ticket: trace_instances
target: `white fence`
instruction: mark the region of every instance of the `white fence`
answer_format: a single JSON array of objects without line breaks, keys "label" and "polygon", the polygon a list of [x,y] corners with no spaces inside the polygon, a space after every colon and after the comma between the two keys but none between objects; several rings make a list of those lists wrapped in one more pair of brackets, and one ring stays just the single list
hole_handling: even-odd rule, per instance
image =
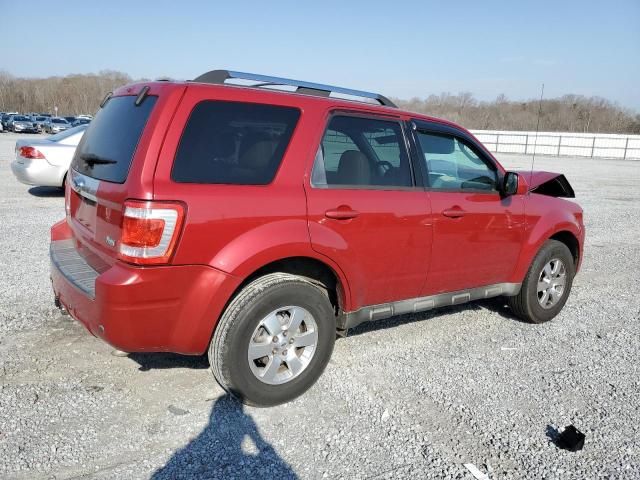
[{"label": "white fence", "polygon": [[583,133],[542,132],[506,131],[472,130],[472,132],[490,151],[500,153],[513,153],[551,155],[558,156],[577,156],[595,158],[635,159],[640,159],[640,135],[595,134]]}]

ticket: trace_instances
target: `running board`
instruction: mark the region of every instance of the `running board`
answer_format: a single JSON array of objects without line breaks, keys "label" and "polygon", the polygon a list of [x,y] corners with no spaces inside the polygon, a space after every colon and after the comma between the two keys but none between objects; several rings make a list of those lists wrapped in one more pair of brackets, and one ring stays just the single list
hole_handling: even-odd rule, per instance
[{"label": "running board", "polygon": [[495,297],[502,295],[513,296],[519,294],[521,283],[500,283],[476,288],[404,300],[371,306],[363,307],[355,311],[342,313],[338,319],[338,330],[346,330],[352,328],[364,322],[381,320],[398,315],[425,311],[440,307],[462,304],[471,301]]}]

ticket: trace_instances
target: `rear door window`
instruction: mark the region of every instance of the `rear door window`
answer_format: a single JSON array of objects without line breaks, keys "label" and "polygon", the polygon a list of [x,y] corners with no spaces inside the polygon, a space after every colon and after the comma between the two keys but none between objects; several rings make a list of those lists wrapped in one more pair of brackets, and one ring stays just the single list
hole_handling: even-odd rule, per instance
[{"label": "rear door window", "polygon": [[91,177],[109,182],[122,183],[126,180],[131,163],[141,136],[150,114],[156,104],[157,96],[147,96],[139,107],[134,104],[136,96],[119,96],[110,98],[104,107],[100,109],[86,131],[76,151],[72,166],[78,172]]},{"label": "rear door window", "polygon": [[411,168],[405,146],[401,125],[395,121],[349,116],[336,115],[331,119],[317,153],[312,173],[312,185],[316,187],[335,188],[375,188],[412,187]]},{"label": "rear door window", "polygon": [[280,106],[220,101],[203,101],[196,105],[188,120],[179,145],[172,169],[171,177],[175,182],[186,183],[264,185],[272,181],[284,155],[301,112],[296,108]]}]

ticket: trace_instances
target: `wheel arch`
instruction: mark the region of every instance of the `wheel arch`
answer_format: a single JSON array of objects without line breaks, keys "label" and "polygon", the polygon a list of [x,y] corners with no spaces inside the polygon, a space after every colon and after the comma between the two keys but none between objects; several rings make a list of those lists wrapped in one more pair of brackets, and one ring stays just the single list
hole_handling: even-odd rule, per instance
[{"label": "wheel arch", "polygon": [[561,242],[568,247],[574,260],[574,265],[577,272],[580,265],[582,248],[580,238],[580,228],[573,222],[565,220],[545,229],[543,228],[535,228],[529,234],[523,245],[518,262],[510,281],[515,282],[522,282],[533,260],[546,241],[551,240],[556,240]]},{"label": "wheel arch", "polygon": [[[220,317],[235,297],[241,292],[243,288],[254,280],[270,273],[287,273],[302,276],[325,288],[330,301],[334,308],[336,315],[349,308],[349,287],[343,272],[336,266],[329,264],[332,262],[306,255],[299,255],[277,258],[256,267],[248,273],[242,275],[242,279],[239,284],[228,298],[220,312]],[[212,325],[209,338],[210,343],[219,322],[219,316]]]},{"label": "wheel arch", "polygon": [[580,260],[580,246],[578,238],[571,232],[567,230],[561,230],[554,234],[549,237],[548,240],[555,240],[560,242],[566,245],[570,251],[574,261],[574,266],[577,270]]},{"label": "wheel arch", "polygon": [[325,288],[333,305],[336,310],[336,314],[345,307],[347,300],[346,296],[347,292],[345,282],[337,271],[331,266],[315,257],[307,256],[292,256],[274,260],[254,270],[253,272],[246,276],[234,294],[234,296],[245,286],[259,277],[272,273],[287,273],[304,277]]}]

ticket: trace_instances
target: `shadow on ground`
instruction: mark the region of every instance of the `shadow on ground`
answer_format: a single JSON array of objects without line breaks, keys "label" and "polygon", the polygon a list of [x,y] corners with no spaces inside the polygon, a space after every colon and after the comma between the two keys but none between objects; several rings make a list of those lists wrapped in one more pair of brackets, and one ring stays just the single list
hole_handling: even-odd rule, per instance
[{"label": "shadow on ground", "polygon": [[198,356],[192,356],[169,353],[130,353],[126,356],[139,364],[138,371],[147,371],[157,369],[185,368],[194,369],[205,369],[209,367],[209,363],[206,355]]},{"label": "shadow on ground", "polygon": [[281,458],[270,444],[264,440],[251,416],[244,411],[245,407],[238,401],[227,394],[218,399],[211,410],[209,422],[203,431],[185,447],[175,453],[164,466],[157,470],[151,478],[155,480],[176,479],[233,479],[254,478],[297,479],[296,474],[288,464]]},{"label": "shadow on ground", "polygon": [[[348,336],[359,335],[378,330],[389,329],[400,325],[437,319],[438,317],[462,311],[487,309],[508,320],[527,323],[513,315],[504,298],[497,297],[489,299],[471,302],[463,305],[439,308],[431,311],[395,316],[387,319],[364,323],[349,330]],[[204,369],[209,367],[207,355],[197,356],[191,356],[168,353],[130,353],[127,357],[138,363],[140,372],[156,369],[186,368],[193,369]]]},{"label": "shadow on ground", "polygon": [[43,198],[58,197],[64,197],[64,189],[57,187],[36,186],[29,189],[28,193],[34,196]]}]

